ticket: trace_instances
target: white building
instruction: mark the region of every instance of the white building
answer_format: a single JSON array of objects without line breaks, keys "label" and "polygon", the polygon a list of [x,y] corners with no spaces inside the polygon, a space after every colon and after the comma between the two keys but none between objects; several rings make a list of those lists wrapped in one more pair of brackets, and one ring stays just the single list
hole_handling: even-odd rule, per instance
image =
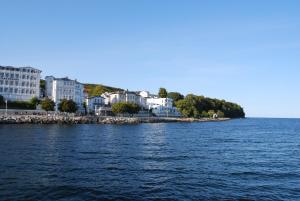
[{"label": "white building", "polygon": [[153,106],[158,105],[170,108],[173,107],[173,99],[169,98],[164,98],[152,97],[148,97],[150,98],[146,98],[146,103],[148,107],[152,107]]},{"label": "white building", "polygon": [[84,98],[84,85],[76,80],[72,80],[66,77],[67,78],[56,78],[52,76],[48,76],[45,78],[46,82],[46,96],[51,99],[56,103],[56,109],[61,100],[65,99],[69,100],[73,100],[77,105],[78,108],[81,109],[83,108]]},{"label": "white building", "polygon": [[140,96],[144,98],[145,102],[145,108],[146,108],[153,111],[151,112],[153,113],[157,116],[177,117],[181,116],[176,107],[173,107],[173,99],[169,98],[160,98],[156,95],[153,95],[146,91],[142,91],[138,93],[140,94]]},{"label": "white building", "polygon": [[160,105],[153,105],[149,108],[151,108],[153,114],[157,115],[155,116],[164,117],[180,117],[181,115],[178,111],[176,107],[168,107]]},{"label": "white building", "polygon": [[90,113],[94,113],[96,109],[100,107],[105,105],[105,101],[104,97],[100,96],[92,96],[94,97],[89,97],[85,98],[85,102],[87,107],[87,112]]},{"label": "white building", "polygon": [[144,106],[144,98],[139,95],[138,94],[134,92],[124,91],[120,91],[116,92],[107,93],[109,92],[102,94],[102,96],[105,100],[105,104],[108,105],[112,105],[116,103],[123,102],[128,102],[135,103],[141,106]]},{"label": "white building", "polygon": [[5,99],[15,101],[28,101],[32,98],[35,97],[39,98],[40,94],[40,84],[41,70],[36,69],[31,67],[22,67],[16,68],[18,67],[4,66],[0,66],[0,95],[2,95]]}]

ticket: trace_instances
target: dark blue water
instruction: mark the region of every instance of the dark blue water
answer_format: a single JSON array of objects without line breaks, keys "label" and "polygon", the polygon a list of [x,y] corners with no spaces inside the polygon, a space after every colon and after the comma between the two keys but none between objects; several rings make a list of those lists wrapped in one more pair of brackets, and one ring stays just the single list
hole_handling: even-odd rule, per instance
[{"label": "dark blue water", "polygon": [[75,125],[71,126],[53,125],[0,125],[0,200],[242,200],[300,200],[300,119],[246,119],[215,123],[180,123],[158,124],[122,125]]}]

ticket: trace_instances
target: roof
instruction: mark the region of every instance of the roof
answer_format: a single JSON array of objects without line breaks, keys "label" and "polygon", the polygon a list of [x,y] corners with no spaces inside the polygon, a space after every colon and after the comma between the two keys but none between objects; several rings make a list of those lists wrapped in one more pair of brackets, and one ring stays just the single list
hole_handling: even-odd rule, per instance
[{"label": "roof", "polygon": [[70,79],[67,77],[60,78],[56,78],[53,76],[47,76],[44,78],[52,78],[54,80],[67,81],[75,81],[76,83],[83,84],[79,82],[75,79],[75,80]]},{"label": "roof", "polygon": [[127,91],[123,90],[125,91],[118,91],[108,93],[110,94],[131,94],[138,95],[138,96],[140,95],[136,92],[131,91]]},{"label": "roof", "polygon": [[6,66],[0,66],[1,69],[11,69],[18,70],[27,69],[37,71],[40,73],[42,72],[42,71],[36,68],[35,68],[29,66],[25,67],[20,67]]}]

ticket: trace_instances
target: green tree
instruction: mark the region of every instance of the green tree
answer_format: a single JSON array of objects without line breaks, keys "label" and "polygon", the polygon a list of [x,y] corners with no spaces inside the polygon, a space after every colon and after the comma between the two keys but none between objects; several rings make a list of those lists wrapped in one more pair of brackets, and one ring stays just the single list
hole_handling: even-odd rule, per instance
[{"label": "green tree", "polygon": [[158,96],[161,98],[167,98],[168,93],[166,89],[164,88],[160,88],[159,91]]},{"label": "green tree", "polygon": [[40,104],[40,100],[36,97],[33,97],[30,101],[31,105],[32,103],[33,108],[36,108],[37,105]]},{"label": "green tree", "polygon": [[223,118],[224,117],[224,113],[222,111],[218,110],[217,112],[218,118]]},{"label": "green tree", "polygon": [[128,103],[129,105],[129,112],[127,113],[132,114],[137,114],[141,109],[141,108],[138,104],[134,103]]},{"label": "green tree", "polygon": [[201,117],[206,118],[210,117],[209,116],[207,112],[205,111],[204,110],[201,114]]},{"label": "green tree", "polygon": [[209,110],[208,113],[208,117],[212,118],[214,115],[215,114],[216,114],[214,110]]},{"label": "green tree", "polygon": [[141,108],[140,107],[140,106],[134,103],[120,102],[118,103],[116,103],[112,105],[112,112],[117,115],[118,114],[135,114],[139,112]]},{"label": "green tree", "polygon": [[238,118],[243,118],[246,116],[242,107],[235,103],[227,102],[224,100],[213,99],[202,96],[196,96],[192,94],[188,94],[185,98],[178,101],[175,104],[177,108],[182,115],[186,117],[192,117],[196,118],[203,117],[211,117],[216,113],[217,113],[219,117]]},{"label": "green tree", "polygon": [[178,92],[169,92],[167,96],[169,98],[173,99],[174,103],[180,100],[184,99],[184,96]]},{"label": "green tree", "polygon": [[43,90],[47,89],[46,88],[46,84],[45,80],[41,79],[40,82],[40,88]]},{"label": "green tree", "polygon": [[54,101],[48,98],[44,99],[46,100],[41,101],[41,106],[43,110],[48,111],[54,111],[55,109],[55,105]]},{"label": "green tree", "polygon": [[63,99],[58,106],[59,111],[63,112],[74,113],[76,112],[78,108],[77,107],[76,103],[72,100],[69,100]]},{"label": "green tree", "polygon": [[118,102],[120,103],[116,103],[112,105],[112,112],[115,114],[124,114],[128,112],[128,110],[127,103],[123,102]]}]

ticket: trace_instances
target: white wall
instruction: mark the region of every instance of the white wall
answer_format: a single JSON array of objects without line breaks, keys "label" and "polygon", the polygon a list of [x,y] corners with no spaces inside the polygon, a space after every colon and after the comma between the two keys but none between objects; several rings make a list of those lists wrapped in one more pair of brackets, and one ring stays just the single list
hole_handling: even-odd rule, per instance
[{"label": "white wall", "polygon": [[34,97],[39,97],[40,95],[40,83],[41,71],[37,69],[29,67],[20,67],[22,68],[8,67],[0,66],[0,94],[4,97],[9,100],[12,100],[27,101]]}]

